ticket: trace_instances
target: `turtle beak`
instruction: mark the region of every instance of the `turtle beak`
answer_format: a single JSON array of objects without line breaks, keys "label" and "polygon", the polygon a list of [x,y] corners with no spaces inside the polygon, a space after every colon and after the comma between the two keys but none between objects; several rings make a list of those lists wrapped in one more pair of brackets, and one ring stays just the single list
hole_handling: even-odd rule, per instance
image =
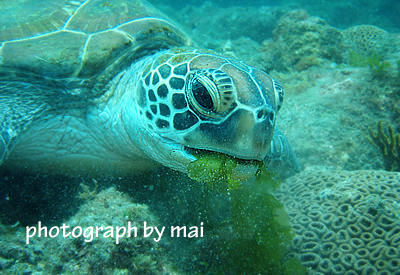
[{"label": "turtle beak", "polygon": [[162,165],[181,172],[187,173],[187,168],[189,164],[198,159],[183,145],[175,142],[175,141],[147,131],[141,133],[142,144],[141,142],[143,152],[146,152],[147,157],[154,160]]},{"label": "turtle beak", "polygon": [[184,147],[182,148],[171,149],[169,157],[170,157],[170,161],[166,166],[184,173],[187,173],[187,168],[189,164],[198,159],[191,152]]}]

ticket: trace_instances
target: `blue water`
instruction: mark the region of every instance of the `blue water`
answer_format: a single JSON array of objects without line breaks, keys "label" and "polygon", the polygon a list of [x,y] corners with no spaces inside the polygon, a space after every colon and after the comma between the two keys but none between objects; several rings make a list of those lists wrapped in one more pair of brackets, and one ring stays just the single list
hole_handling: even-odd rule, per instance
[{"label": "blue water", "polygon": [[[252,6],[257,7],[264,6],[283,7],[288,6],[292,8],[299,8],[307,10],[310,14],[324,18],[330,24],[339,27],[347,27],[358,24],[372,24],[389,30],[398,31],[400,27],[400,20],[398,16],[400,9],[400,2],[393,0],[372,1],[366,0],[340,1],[335,1],[313,0],[309,1],[305,0],[301,1],[297,0],[281,0],[277,1],[259,0],[245,1],[239,0],[223,1],[225,0],[212,1],[217,7],[228,7],[235,6],[248,7]],[[186,6],[192,6],[197,7],[206,1],[186,1],[183,3],[165,0],[159,1],[150,1],[154,4],[160,3],[178,8]]]}]

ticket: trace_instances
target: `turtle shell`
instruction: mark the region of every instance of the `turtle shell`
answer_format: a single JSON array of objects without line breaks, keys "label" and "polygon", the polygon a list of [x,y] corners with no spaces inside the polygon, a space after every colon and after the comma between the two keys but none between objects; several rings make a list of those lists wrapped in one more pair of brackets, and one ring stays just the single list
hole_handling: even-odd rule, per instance
[{"label": "turtle shell", "polygon": [[77,88],[81,91],[85,91],[84,87],[94,95],[98,94],[104,86],[112,77],[137,59],[165,48],[187,45],[189,40],[185,34],[181,31],[165,16],[145,1],[133,0],[51,0],[16,0],[12,1],[0,1],[0,68],[0,81],[21,80],[29,82],[34,79],[46,79],[63,83],[68,88]]}]

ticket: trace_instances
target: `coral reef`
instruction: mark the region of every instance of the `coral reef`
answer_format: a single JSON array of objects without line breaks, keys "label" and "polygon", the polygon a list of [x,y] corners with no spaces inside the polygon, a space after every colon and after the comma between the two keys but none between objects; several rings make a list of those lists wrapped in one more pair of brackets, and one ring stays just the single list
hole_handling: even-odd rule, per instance
[{"label": "coral reef", "polygon": [[25,233],[22,227],[13,227],[0,225],[0,273],[5,274],[22,274],[25,272],[30,272],[34,271],[43,273],[44,269],[43,265],[40,261],[44,258],[42,255],[46,248],[41,244],[35,244],[35,247],[25,247]]},{"label": "coral reef", "polygon": [[292,177],[282,184],[282,188],[276,195],[278,199],[284,203],[297,236],[293,243],[293,253],[300,256],[301,262],[311,270],[320,274],[374,274],[392,274],[400,271],[400,174],[394,172],[361,170],[357,171],[330,170],[309,170],[301,172],[298,176]]},{"label": "coral reef", "polygon": [[[161,273],[161,271],[169,269],[164,248],[161,244],[163,240],[159,243],[154,242],[151,238],[143,238],[139,233],[138,237],[132,238],[123,238],[117,246],[113,238],[95,238],[91,243],[86,243],[83,238],[77,239],[67,239],[59,238],[57,247],[62,247],[57,254],[58,261],[63,268],[62,272],[73,272],[74,266],[78,265],[80,270],[84,273],[99,273],[107,271],[106,273],[119,272],[131,270],[140,273]],[[76,226],[87,227],[95,225],[110,226],[125,226],[128,221],[134,222],[141,232],[144,221],[152,225],[159,226],[159,222],[155,216],[151,213],[146,205],[133,203],[128,196],[115,190],[116,189],[112,187],[99,193],[91,200],[81,206],[79,210],[72,218],[65,222],[72,227]],[[54,246],[54,240],[49,240]],[[84,259],[81,255],[85,255]]]},{"label": "coral reef", "polygon": [[341,63],[343,59],[342,55],[344,47],[342,42],[343,38],[340,31],[330,26],[323,20],[317,17],[310,16],[303,10],[296,10],[287,13],[280,18],[276,27],[273,31],[273,37],[272,41],[264,41],[264,49],[269,52],[272,51],[273,53],[272,59],[275,59],[274,68],[284,70],[291,68],[301,71],[315,65],[319,65],[327,60],[337,63]]},{"label": "coral reef", "polygon": [[305,167],[316,166],[323,166],[332,169],[358,170],[363,169],[383,169],[380,153],[364,138],[368,132],[368,127],[375,127],[378,120],[395,120],[395,117],[391,117],[391,111],[394,93],[389,88],[384,88],[380,82],[370,78],[367,69],[361,68],[342,66],[334,67],[313,67],[306,71],[293,73],[274,73],[284,86],[287,94],[276,126],[287,135],[291,145],[295,150],[300,163]]},{"label": "coral reef", "polygon": [[[1,232],[2,236],[0,240],[0,271],[11,274],[51,274],[75,274],[79,273],[90,274],[158,274],[178,271],[172,268],[165,251],[166,240],[162,239],[158,244],[150,238],[145,238],[139,234],[136,238],[122,238],[118,245],[113,238],[96,237],[90,242],[86,242],[84,237],[78,238],[64,238],[60,235],[55,238],[32,238],[29,245],[25,245],[25,230],[21,227],[9,233]],[[92,199],[85,202],[74,216],[63,222],[72,228],[79,226],[86,228],[92,226],[125,226],[128,220],[136,223],[138,231],[142,230],[143,220],[152,225],[159,225],[157,218],[151,213],[146,205],[133,203],[128,196],[117,191],[112,187],[95,194]]]},{"label": "coral reef", "polygon": [[384,130],[382,121],[378,121],[377,132],[373,132],[370,128],[369,133],[370,137],[369,139],[372,144],[376,145],[381,152],[383,156],[384,164],[385,169],[389,171],[396,171],[400,172],[400,134],[395,134],[391,125],[388,126],[388,134],[386,134]]},{"label": "coral reef", "polygon": [[346,45],[351,49],[357,53],[362,55],[367,56],[374,54],[381,55],[385,55],[388,49],[389,39],[389,34],[384,30],[375,26],[371,25],[358,25],[349,28],[343,31],[344,36]]}]

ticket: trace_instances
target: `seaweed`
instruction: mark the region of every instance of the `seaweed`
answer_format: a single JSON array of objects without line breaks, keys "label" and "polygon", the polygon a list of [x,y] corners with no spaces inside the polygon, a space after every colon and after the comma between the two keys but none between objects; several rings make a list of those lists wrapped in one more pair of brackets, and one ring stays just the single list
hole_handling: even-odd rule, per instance
[{"label": "seaweed", "polygon": [[397,60],[396,64],[397,62],[397,80],[400,80],[400,59],[398,60]]},{"label": "seaweed", "polygon": [[[248,180],[256,174],[257,170],[262,164],[264,162],[256,161],[244,161],[219,153],[208,152],[197,157],[199,158],[188,165],[188,176],[192,179],[197,181],[206,183],[209,190],[218,191],[222,191],[224,187],[232,190],[238,189],[242,183]],[[223,186],[225,182],[227,186]]]},{"label": "seaweed", "polygon": [[223,258],[224,263],[224,268],[229,267],[233,273],[239,274],[245,272],[251,274],[284,274],[285,257],[289,246],[294,236],[291,229],[288,216],[280,202],[264,188],[263,183],[253,187],[247,186],[240,189],[232,191],[231,197],[232,203],[232,215],[230,224],[233,232],[236,236],[227,242],[225,241],[218,246],[229,252],[228,256]]},{"label": "seaweed", "polygon": [[[219,274],[305,274],[305,269],[297,258],[289,257],[288,250],[294,236],[290,224],[288,215],[283,206],[274,196],[272,192],[278,188],[280,183],[273,174],[267,171],[263,162],[244,162],[222,154],[208,154],[200,156],[188,169],[189,175],[193,179],[207,182],[206,186],[212,192],[219,192],[230,197],[231,213],[227,221],[213,228],[215,233],[211,246],[207,251],[207,255],[212,251],[214,259],[218,258],[218,263],[213,265],[211,260],[208,266],[213,268],[212,272]],[[229,175],[237,169],[247,167],[251,172],[256,167],[254,174],[245,169],[245,173],[237,173],[240,177]],[[242,182],[243,178],[247,182]],[[239,179],[244,174],[245,176]]]},{"label": "seaweed", "polygon": [[373,78],[376,78],[381,79],[386,77],[388,72],[388,69],[392,66],[380,56],[376,55],[373,56],[369,57],[369,61],[368,65],[373,76]]},{"label": "seaweed", "polygon": [[389,62],[385,61],[383,57],[374,52],[367,56],[357,53],[354,51],[350,51],[349,56],[349,64],[353,66],[365,67],[369,67],[370,71],[372,74],[373,78],[378,79],[383,79],[387,77],[388,75],[388,70],[391,66]]},{"label": "seaweed", "polygon": [[388,133],[387,135],[384,130],[382,121],[379,120],[376,133],[369,129],[369,134],[370,138],[368,140],[373,144],[379,148],[383,156],[385,170],[392,171],[400,171],[400,133],[394,133],[393,127],[390,124],[387,129]]},{"label": "seaweed", "polygon": [[364,67],[368,66],[368,62],[367,57],[352,50],[349,53],[349,64],[352,66]]}]

